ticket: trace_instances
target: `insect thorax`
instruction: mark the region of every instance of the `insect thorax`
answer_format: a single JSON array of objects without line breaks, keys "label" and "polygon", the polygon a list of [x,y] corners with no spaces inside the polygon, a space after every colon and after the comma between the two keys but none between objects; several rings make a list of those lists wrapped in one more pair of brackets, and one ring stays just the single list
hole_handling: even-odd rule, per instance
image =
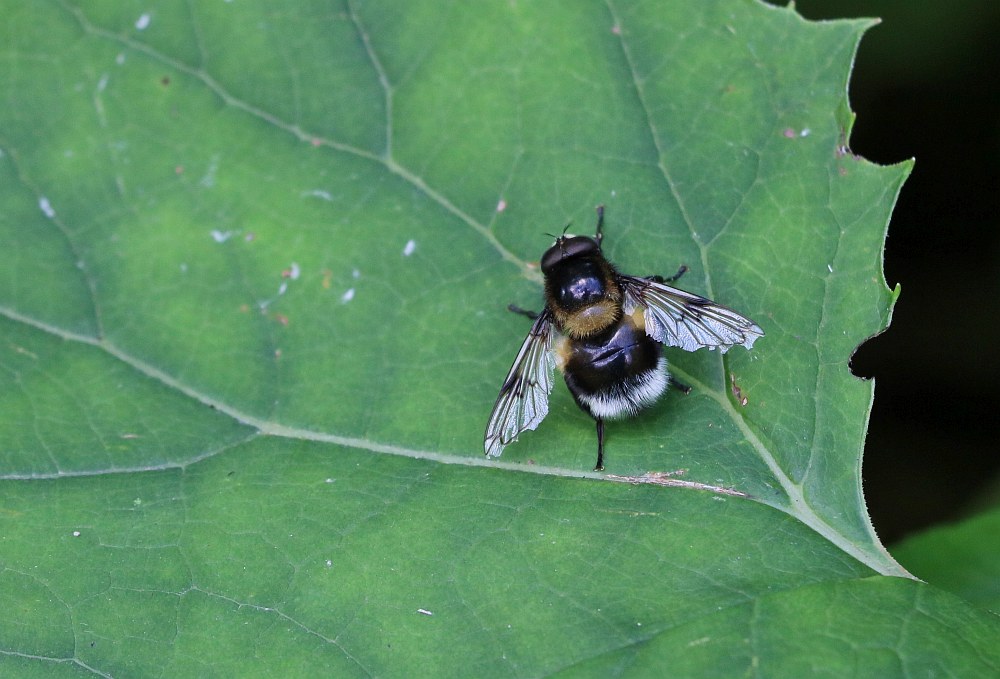
[{"label": "insect thorax", "polygon": [[545,283],[546,300],[553,313],[558,330],[572,337],[589,337],[606,329],[621,319],[621,291],[615,280],[613,268],[602,258],[592,257],[576,257],[565,260],[547,272]]}]

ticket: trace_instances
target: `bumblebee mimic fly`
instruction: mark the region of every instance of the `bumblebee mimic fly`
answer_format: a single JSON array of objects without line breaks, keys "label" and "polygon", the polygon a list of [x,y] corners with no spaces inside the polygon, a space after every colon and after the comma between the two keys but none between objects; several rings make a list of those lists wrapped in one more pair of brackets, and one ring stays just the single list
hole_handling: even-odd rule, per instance
[{"label": "bumblebee mimic fly", "polygon": [[709,299],[669,286],[687,270],[683,265],[670,279],[659,276],[638,277],[622,274],[602,255],[604,208],[599,205],[595,237],[561,234],[541,258],[545,305],[539,314],[510,305],[510,310],[532,318],[533,323],[502,386],[486,428],[484,444],[486,456],[496,457],[525,430],[534,430],[548,413],[548,398],[552,388],[554,371],[558,366],[577,405],[595,419],[598,442],[596,470],[603,470],[605,420],[628,417],[653,404],[671,385],[687,393],[690,389],[671,378],[661,347],[665,345],[692,351],[706,347],[724,352],[737,344],[749,349],[764,332],[754,321]]}]

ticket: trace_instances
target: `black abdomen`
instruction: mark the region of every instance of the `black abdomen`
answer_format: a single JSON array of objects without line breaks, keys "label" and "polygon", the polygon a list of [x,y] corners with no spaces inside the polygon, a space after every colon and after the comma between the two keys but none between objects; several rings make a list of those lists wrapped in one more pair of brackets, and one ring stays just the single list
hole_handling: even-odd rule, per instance
[{"label": "black abdomen", "polygon": [[668,383],[666,363],[661,354],[661,345],[647,335],[643,328],[637,327],[631,316],[626,316],[605,331],[590,338],[568,340],[565,346],[563,369],[565,380],[578,405],[595,418],[615,418],[629,416],[650,405],[666,390]]}]

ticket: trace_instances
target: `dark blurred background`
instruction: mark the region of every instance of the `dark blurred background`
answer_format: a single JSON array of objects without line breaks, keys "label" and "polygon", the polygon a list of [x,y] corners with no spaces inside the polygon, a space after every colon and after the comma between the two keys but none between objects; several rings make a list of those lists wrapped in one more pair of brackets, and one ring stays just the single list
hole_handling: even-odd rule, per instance
[{"label": "dark blurred background", "polygon": [[856,375],[876,378],[876,395],[865,452],[863,475],[869,508],[877,531],[887,545],[929,525],[953,520],[1000,500],[1000,458],[997,454],[998,381],[1000,377],[997,342],[1000,328],[1000,48],[1000,3],[995,0],[958,0],[951,2],[915,2],[911,0],[797,0],[795,9],[807,19],[878,17],[883,20],[862,39],[850,87],[850,101],[857,116],[850,142],[853,153],[884,165],[915,157],[916,167],[902,191],[890,226],[885,256],[885,273],[891,287],[900,282],[903,288],[889,330],[861,346],[851,363]]}]

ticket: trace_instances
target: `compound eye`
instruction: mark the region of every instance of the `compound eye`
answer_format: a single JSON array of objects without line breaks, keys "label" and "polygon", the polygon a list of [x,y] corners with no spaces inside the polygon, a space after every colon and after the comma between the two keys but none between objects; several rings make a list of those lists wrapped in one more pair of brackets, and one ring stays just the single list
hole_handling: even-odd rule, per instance
[{"label": "compound eye", "polygon": [[541,260],[541,266],[543,273],[547,272],[563,260],[586,255],[600,251],[600,247],[595,239],[585,236],[559,237],[553,246],[546,251]]}]

